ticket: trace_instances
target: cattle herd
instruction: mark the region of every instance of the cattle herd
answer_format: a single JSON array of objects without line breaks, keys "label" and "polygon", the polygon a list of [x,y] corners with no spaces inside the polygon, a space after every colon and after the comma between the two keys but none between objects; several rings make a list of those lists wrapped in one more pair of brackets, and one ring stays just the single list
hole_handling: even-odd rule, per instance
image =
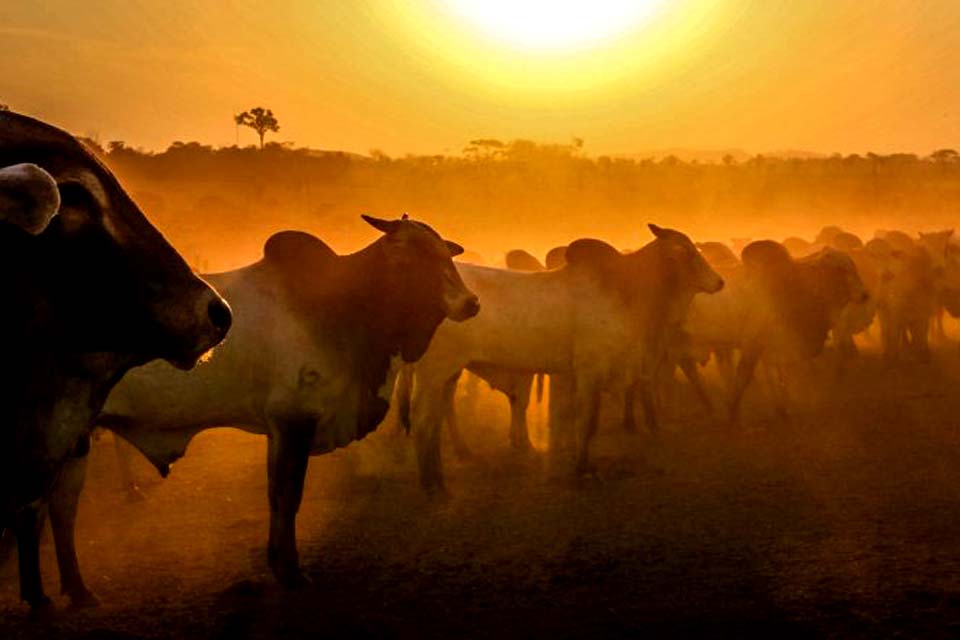
[{"label": "cattle herd", "polygon": [[431,496],[445,491],[439,435],[445,423],[458,450],[466,449],[457,431],[455,390],[464,371],[508,395],[511,409],[510,445],[531,449],[525,415],[534,383],[540,398],[549,383],[549,453],[568,472],[579,478],[593,475],[589,452],[604,392],[617,390],[625,429],[638,429],[634,406],[639,401],[646,429],[657,434],[661,399],[682,373],[708,411],[714,411],[718,394],[703,383],[701,368],[712,362],[723,380],[722,417],[736,430],[744,394],[759,370],[769,376],[777,414],[790,413],[790,376],[813,360],[829,360],[832,375],[842,376],[864,333],[876,332],[887,364],[930,358],[929,340],[942,335],[944,315],[960,316],[960,250],[949,231],[910,236],[898,231],[880,231],[867,242],[837,227],[825,227],[815,239],[757,240],[734,249],[718,241],[696,243],[680,231],[649,224],[654,240],[628,253],[596,239],[579,239],[551,251],[543,264],[523,250],[510,251],[504,268],[452,261],[464,250],[420,221],[362,217],[383,235],[356,254],[339,255],[312,234],[285,230],[266,239],[261,260],[235,271],[196,276],[150,224],[113,175],[74,137],[49,125],[11,112],[0,112],[0,282],[7,304],[0,318],[6,358],[0,386],[5,428],[0,464],[0,525],[18,541],[21,596],[34,610],[51,606],[41,584],[38,541],[43,512],[49,510],[63,590],[76,606],[97,604],[81,576],[74,541],[74,525],[93,428],[109,429],[139,450],[164,476],[200,431],[226,425],[267,436],[270,519],[267,558],[277,581],[293,587],[302,581],[294,532],[309,457],[343,447],[377,429],[395,400],[401,424],[413,433],[422,486]]}]

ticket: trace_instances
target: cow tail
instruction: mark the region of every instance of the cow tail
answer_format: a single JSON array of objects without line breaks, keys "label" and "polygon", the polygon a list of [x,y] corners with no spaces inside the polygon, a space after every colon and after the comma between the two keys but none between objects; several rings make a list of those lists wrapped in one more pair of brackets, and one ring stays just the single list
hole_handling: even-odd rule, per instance
[{"label": "cow tail", "polygon": [[412,392],[413,372],[411,366],[405,366],[400,369],[396,385],[397,389],[397,400],[398,414],[401,425],[406,433],[409,434],[411,427],[411,400]]},{"label": "cow tail", "polygon": [[538,405],[542,402],[544,386],[544,381],[545,373],[537,373],[536,376],[536,398]]}]

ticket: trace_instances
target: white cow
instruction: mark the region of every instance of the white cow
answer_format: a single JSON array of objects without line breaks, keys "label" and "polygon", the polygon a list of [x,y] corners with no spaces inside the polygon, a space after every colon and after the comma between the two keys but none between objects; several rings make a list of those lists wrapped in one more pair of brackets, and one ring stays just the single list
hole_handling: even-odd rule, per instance
[{"label": "white cow", "polygon": [[[295,525],[309,456],[325,453],[364,437],[378,426],[388,409],[396,373],[402,361],[414,362],[426,349],[435,329],[446,318],[459,322],[479,312],[478,298],[465,288],[450,258],[461,250],[425,225],[408,219],[388,221],[364,217],[386,235],[358,253],[340,257],[315,237],[299,232],[281,232],[268,239],[261,262],[208,278],[232,303],[236,320],[229,339],[209,361],[190,374],[162,364],[144,366],[125,377],[110,396],[97,423],[125,437],[166,476],[171,463],[185,454],[189,442],[198,432],[223,425],[268,436],[268,477],[271,514],[268,559],[275,576],[287,586],[302,581],[295,539]],[[72,529],[73,515],[51,512],[62,570],[77,572]],[[62,481],[59,493],[73,493],[73,511],[83,478],[82,467]]]},{"label": "white cow", "polygon": [[542,373],[569,378],[573,388],[572,403],[577,443],[576,471],[588,471],[588,444],[596,428],[600,392],[612,378],[626,371],[641,382],[641,393],[650,421],[655,419],[650,385],[663,359],[668,336],[683,322],[692,297],[699,292],[717,292],[724,282],[706,263],[688,237],[681,232],[649,225],[656,239],[635,253],[623,255],[608,244],[595,240],[577,240],[567,249],[567,266],[557,270],[531,274],[462,264],[458,267],[465,282],[484,299],[484,313],[464,324],[443,323],[423,359],[416,366],[411,413],[422,485],[430,492],[443,489],[439,433],[461,371],[494,367],[517,372]]}]

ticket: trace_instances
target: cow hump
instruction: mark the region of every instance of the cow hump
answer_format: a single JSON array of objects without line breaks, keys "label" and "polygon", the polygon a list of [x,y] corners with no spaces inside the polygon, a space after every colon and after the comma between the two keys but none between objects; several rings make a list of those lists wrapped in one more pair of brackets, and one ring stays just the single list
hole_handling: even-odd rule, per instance
[{"label": "cow hump", "polygon": [[332,260],[338,256],[328,245],[318,238],[308,233],[300,231],[287,230],[273,234],[266,242],[264,246],[264,260],[285,269],[293,269],[298,270],[309,269]]},{"label": "cow hump", "polygon": [[601,269],[614,263],[621,255],[613,246],[601,240],[588,238],[577,240],[570,244],[566,251],[566,262],[573,267],[599,268]]}]

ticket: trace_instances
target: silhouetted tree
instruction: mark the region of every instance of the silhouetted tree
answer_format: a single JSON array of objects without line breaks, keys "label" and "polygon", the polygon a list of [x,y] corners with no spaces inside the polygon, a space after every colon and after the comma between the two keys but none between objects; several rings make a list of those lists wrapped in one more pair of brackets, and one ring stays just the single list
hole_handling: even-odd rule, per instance
[{"label": "silhouetted tree", "polygon": [[955,149],[948,149],[939,149],[931,154],[931,159],[937,163],[942,165],[956,163],[960,160],[960,155]]},{"label": "silhouetted tree", "polygon": [[0,111],[8,111],[10,110],[8,105],[0,103]]},{"label": "silhouetted tree", "polygon": [[280,129],[278,121],[270,109],[266,109],[262,107],[256,107],[243,112],[234,117],[236,125],[251,127],[259,135],[260,147],[262,150],[264,146],[264,137],[267,132],[276,132]]}]

